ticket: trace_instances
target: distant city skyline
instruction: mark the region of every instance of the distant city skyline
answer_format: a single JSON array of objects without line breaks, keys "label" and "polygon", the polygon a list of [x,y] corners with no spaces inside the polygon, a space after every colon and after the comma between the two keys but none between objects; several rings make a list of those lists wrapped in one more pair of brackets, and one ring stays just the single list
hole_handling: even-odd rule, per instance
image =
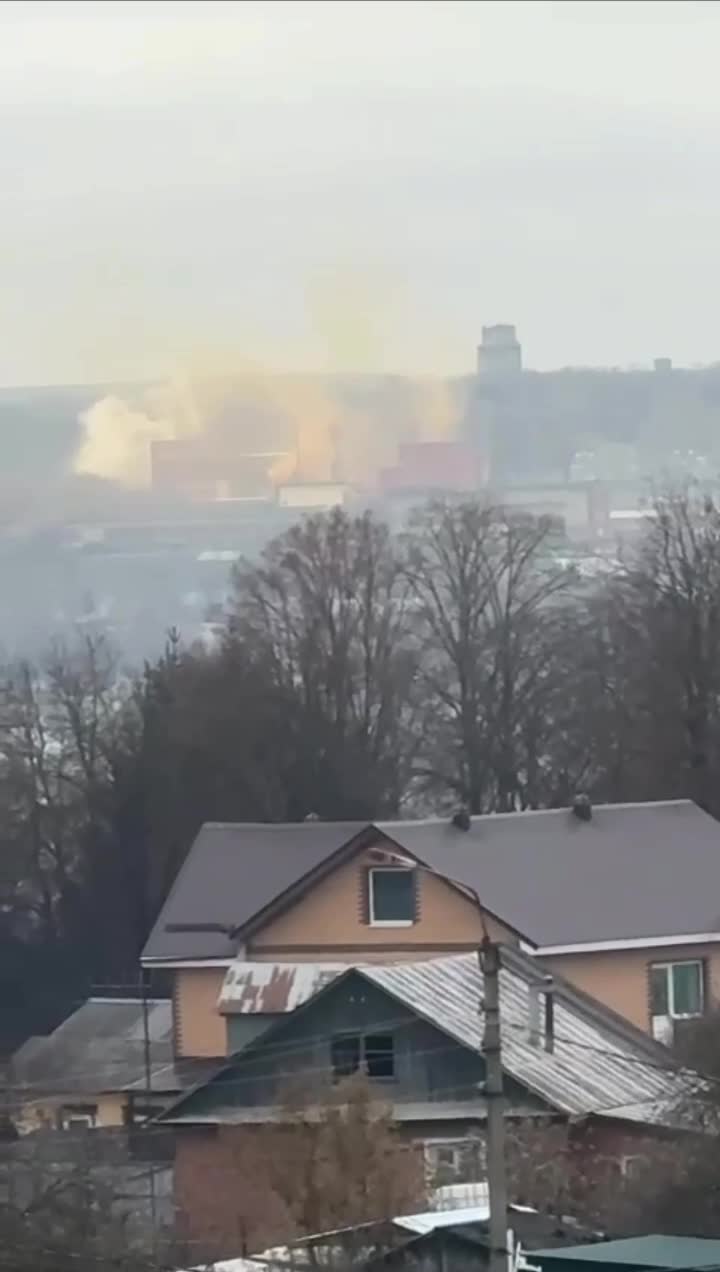
[{"label": "distant city skyline", "polygon": [[139,380],[207,367],[222,371],[241,360],[288,368],[455,374],[472,371],[483,324],[515,323],[527,367],[648,364],[659,355],[686,366],[719,360],[720,83],[715,72],[720,10],[716,4],[658,0],[517,0],[507,3],[442,0],[275,0],[271,3],[153,0],[5,0],[0,5],[0,231],[0,385]]}]

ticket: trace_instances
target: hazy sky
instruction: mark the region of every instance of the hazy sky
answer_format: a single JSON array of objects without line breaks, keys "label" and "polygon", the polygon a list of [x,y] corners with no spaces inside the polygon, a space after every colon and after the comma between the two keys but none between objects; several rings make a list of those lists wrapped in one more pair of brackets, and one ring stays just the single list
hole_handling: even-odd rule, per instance
[{"label": "hazy sky", "polygon": [[482,323],[515,321],[531,366],[643,362],[663,353],[685,363],[720,359],[720,7],[711,1],[487,2],[440,0],[278,0],[209,2],[0,2],[0,384],[153,376],[190,362],[246,356],[280,364],[430,370],[469,370]]}]

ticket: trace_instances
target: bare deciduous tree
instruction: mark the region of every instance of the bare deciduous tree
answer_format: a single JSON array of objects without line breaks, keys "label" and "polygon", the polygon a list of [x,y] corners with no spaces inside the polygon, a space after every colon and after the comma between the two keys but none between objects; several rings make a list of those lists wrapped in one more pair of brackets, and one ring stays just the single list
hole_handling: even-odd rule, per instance
[{"label": "bare deciduous tree", "polygon": [[568,585],[567,574],[548,559],[548,542],[552,527],[548,519],[536,521],[473,501],[456,504],[431,504],[414,517],[407,540],[407,573],[413,588],[423,651],[422,674],[426,690],[426,736],[432,739],[432,753],[425,758],[424,775],[429,785],[450,790],[473,812],[507,811],[539,802],[541,795],[540,770],[553,690],[553,642],[561,611],[561,598]]},{"label": "bare deciduous tree", "polygon": [[416,661],[415,651],[408,632],[409,587],[387,527],[368,514],[352,519],[339,508],[326,516],[311,517],[270,544],[257,567],[245,567],[236,572],[231,635],[271,668],[277,684],[298,695],[299,711],[293,725],[307,802],[303,811],[343,818],[393,814],[400,804],[411,759],[408,723]]},{"label": "bare deciduous tree", "polygon": [[363,1077],[355,1076],[333,1086],[288,1088],[272,1122],[261,1125],[227,1126],[219,1129],[219,1152],[214,1153],[208,1201],[198,1218],[205,1227],[190,1232],[191,1241],[209,1257],[226,1257],[241,1250],[258,1250],[302,1237],[386,1219],[423,1208],[427,1202],[422,1154],[418,1147],[404,1140],[390,1110]]}]

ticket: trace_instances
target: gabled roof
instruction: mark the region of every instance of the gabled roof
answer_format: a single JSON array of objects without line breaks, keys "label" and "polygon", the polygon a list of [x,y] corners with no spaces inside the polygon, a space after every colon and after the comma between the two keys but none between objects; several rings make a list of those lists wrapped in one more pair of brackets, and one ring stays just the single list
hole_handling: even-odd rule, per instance
[{"label": "gabled roof", "polygon": [[[504,947],[500,984],[503,1067],[505,1074],[562,1113],[580,1116],[595,1114],[636,1122],[665,1123],[679,1088],[668,1052],[650,1041],[646,1035],[560,981],[554,984],[554,1050],[548,1053],[543,1043],[530,1040],[530,986],[539,986],[538,969],[533,959]],[[361,974],[472,1051],[481,1050],[485,1016],[477,1009],[484,996],[484,981],[477,955],[462,955],[420,963],[400,963],[362,968]]]},{"label": "gabled roof", "polygon": [[231,959],[238,945],[221,932],[194,931],[173,932],[173,925],[197,925],[242,926],[306,877],[309,881],[315,871],[367,829],[368,823],[311,821],[300,823],[207,823],[200,829],[156,922],[143,953],[143,959],[173,960],[194,959]]},{"label": "gabled roof", "polygon": [[[506,1075],[548,1107],[569,1116],[597,1116],[661,1126],[678,1124],[674,1108],[679,1094],[679,1082],[669,1052],[620,1017],[560,980],[554,981],[554,1048],[550,1051],[529,1036],[531,987],[536,990],[542,982],[534,959],[503,946],[500,982],[503,1069]],[[317,993],[296,1011],[247,1045],[200,1088],[179,1100],[161,1119],[176,1122],[244,1120],[244,1109],[226,1104],[226,1083],[246,1056],[271,1055],[275,1045],[287,1051],[294,1024],[324,996],[340,992],[343,985],[359,978],[372,984],[461,1045],[477,1053],[482,1047],[484,982],[477,955],[469,954],[439,959],[352,968]],[[208,1095],[215,1079],[219,1079],[218,1106],[208,1114]],[[203,1114],[193,1113],[194,1095],[203,1090]]]},{"label": "gabled roof", "polygon": [[486,908],[533,943],[542,947],[708,934],[720,940],[720,825],[689,800],[595,806],[590,822],[578,819],[568,808],[473,817],[468,831],[457,829],[448,818],[368,823],[206,824],[199,833],[155,925],[144,952],[146,960],[232,959],[237,944],[221,931],[172,931],[173,926],[255,927],[285,904],[292,904],[313,882],[382,835],[438,872],[448,875],[478,892]]},{"label": "gabled roof", "polygon": [[[145,1031],[142,1000],[90,998],[48,1036],[30,1038],[15,1054],[12,1061],[14,1082],[18,1096],[44,1094],[71,1095],[146,1089],[145,1052]],[[169,1000],[149,1000],[147,1008],[150,1049],[150,1078],[152,1091],[169,1093],[181,1090],[199,1077],[201,1073],[183,1074],[177,1072],[173,1051],[172,1006]]]}]

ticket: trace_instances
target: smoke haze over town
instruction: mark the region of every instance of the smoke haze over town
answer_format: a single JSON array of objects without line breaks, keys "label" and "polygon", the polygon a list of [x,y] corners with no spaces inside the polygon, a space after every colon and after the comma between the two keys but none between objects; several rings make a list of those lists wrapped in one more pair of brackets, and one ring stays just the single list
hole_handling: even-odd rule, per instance
[{"label": "smoke haze over town", "polygon": [[720,468],[720,357],[715,309],[720,260],[715,231],[720,193],[716,156],[720,103],[714,53],[720,18],[716,4],[606,3],[290,3],[6,2],[0,5],[0,139],[5,177],[0,223],[7,249],[0,264],[0,569],[17,602],[0,624],[0,644],[37,646],[78,622],[98,624],[138,655],[156,647],[170,625],[194,640],[226,597],[229,563],[257,552],[294,517],[332,506],[370,508],[396,528],[426,498],[462,493],[558,518],[573,553],[610,558],[659,486],[692,478],[712,484]]}]

